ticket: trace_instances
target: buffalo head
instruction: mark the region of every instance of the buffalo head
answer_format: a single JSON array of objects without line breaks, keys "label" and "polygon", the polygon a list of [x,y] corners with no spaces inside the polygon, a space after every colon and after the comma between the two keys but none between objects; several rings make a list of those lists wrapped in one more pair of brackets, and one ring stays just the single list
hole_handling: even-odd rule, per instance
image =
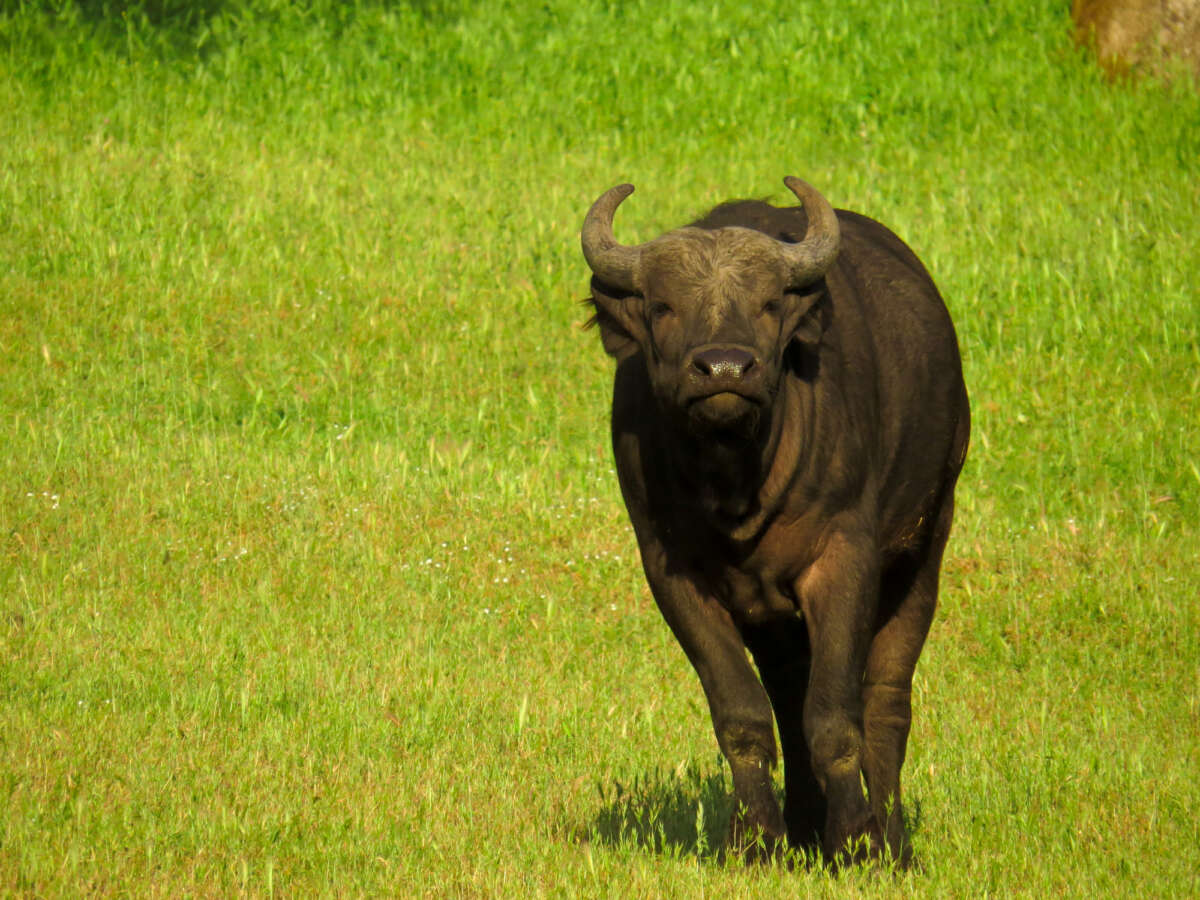
[{"label": "buffalo head", "polygon": [[755,440],[766,425],[785,364],[786,351],[801,328],[817,294],[810,289],[821,280],[839,251],[839,226],[833,209],[815,189],[795,177],[784,181],[799,198],[808,217],[808,230],[800,243],[789,243],[746,227],[680,228],[637,247],[622,246],[613,237],[612,222],[616,208],[634,189],[628,184],[612,187],[593,204],[582,229],[582,250],[593,273],[593,302],[605,349],[620,360],[640,352],[661,413],[695,438],[737,443]]}]

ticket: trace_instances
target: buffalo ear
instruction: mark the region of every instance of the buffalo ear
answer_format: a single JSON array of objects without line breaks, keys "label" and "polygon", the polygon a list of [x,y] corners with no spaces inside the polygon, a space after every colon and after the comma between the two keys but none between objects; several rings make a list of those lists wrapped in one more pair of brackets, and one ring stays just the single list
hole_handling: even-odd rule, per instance
[{"label": "buffalo ear", "polygon": [[828,295],[822,284],[818,289],[788,295],[791,302],[783,326],[783,332],[789,344],[801,346],[808,349],[814,349],[819,344],[827,323],[827,304],[823,302]]},{"label": "buffalo ear", "polygon": [[783,324],[786,343],[784,350],[785,364],[789,370],[802,379],[810,381],[817,377],[819,366],[819,346],[829,321],[828,303],[824,301],[828,294],[821,288],[808,293],[788,295],[793,302],[790,306],[789,313]]},{"label": "buffalo ear", "polygon": [[595,310],[585,327],[599,327],[603,347],[608,354],[620,361],[638,352],[645,338],[645,330],[641,313],[643,300],[639,294],[622,292],[592,278],[592,296],[583,302],[591,304]]}]

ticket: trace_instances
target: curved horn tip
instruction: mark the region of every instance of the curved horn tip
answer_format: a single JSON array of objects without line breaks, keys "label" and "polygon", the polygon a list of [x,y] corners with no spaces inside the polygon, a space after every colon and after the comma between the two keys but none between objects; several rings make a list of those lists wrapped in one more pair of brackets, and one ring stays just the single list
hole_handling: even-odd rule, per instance
[{"label": "curved horn tip", "polygon": [[608,189],[595,201],[586,215],[581,233],[581,243],[584,256],[594,275],[602,281],[628,291],[635,290],[635,272],[639,256],[639,248],[622,246],[616,239],[612,230],[613,217],[618,207],[634,189],[633,184],[623,183]]},{"label": "curved horn tip", "polygon": [[629,183],[622,183],[611,188],[602,195],[600,200],[611,197],[618,205],[622,202],[635,191],[634,185]]},{"label": "curved horn tip", "polygon": [[635,189],[634,185],[630,183],[621,183],[609,188],[600,195],[601,198],[611,195],[615,195],[623,199],[633,193]]},{"label": "curved horn tip", "polygon": [[633,185],[628,183],[623,183],[610,188],[603,192],[593,203],[587,215],[588,221],[598,216],[608,219],[628,196],[633,193],[635,189]]},{"label": "curved horn tip", "polygon": [[798,196],[804,191],[813,192],[817,190],[809,183],[795,176],[788,176],[784,177],[783,182],[792,192]]},{"label": "curved horn tip", "polygon": [[783,252],[790,269],[790,284],[794,287],[803,287],[822,277],[837,255],[840,244],[840,230],[836,212],[822,194],[802,179],[789,175],[783,181],[802,204],[808,220],[805,236],[799,243],[786,245]]}]

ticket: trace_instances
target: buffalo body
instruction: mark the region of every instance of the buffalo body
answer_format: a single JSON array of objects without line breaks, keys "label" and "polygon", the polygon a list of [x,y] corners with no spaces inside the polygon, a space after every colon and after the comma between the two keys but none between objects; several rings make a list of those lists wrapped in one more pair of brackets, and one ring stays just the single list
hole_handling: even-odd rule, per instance
[{"label": "buffalo body", "polygon": [[[730,764],[736,801],[729,838],[735,852],[772,852],[783,840],[839,860],[886,854],[905,864],[911,856],[901,804],[900,775],[910,728],[912,675],[934,613],[940,564],[951,525],[954,487],[967,450],[969,410],[955,334],[944,303],[924,266],[896,235],[870,218],[833,208],[808,184],[787,179],[804,206],[780,209],[754,200],[723,204],[699,221],[635,248],[620,245],[612,235],[612,213],[633,188],[615,187],[596,201],[583,227],[584,252],[593,271],[591,299],[604,347],[617,360],[612,411],[612,439],[620,484],[655,601],[700,678],[720,748]],[[769,773],[777,758],[772,718],[778,725],[784,763],[785,803],[780,811]]]}]

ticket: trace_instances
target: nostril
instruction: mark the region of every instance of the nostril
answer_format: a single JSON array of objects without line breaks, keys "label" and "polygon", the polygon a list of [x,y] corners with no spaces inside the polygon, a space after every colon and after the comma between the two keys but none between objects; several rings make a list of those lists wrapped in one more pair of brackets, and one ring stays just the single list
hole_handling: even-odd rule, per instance
[{"label": "nostril", "polygon": [[693,357],[692,366],[705,376],[712,377],[741,378],[755,365],[755,357],[749,352],[739,348],[711,348],[697,352]]}]

